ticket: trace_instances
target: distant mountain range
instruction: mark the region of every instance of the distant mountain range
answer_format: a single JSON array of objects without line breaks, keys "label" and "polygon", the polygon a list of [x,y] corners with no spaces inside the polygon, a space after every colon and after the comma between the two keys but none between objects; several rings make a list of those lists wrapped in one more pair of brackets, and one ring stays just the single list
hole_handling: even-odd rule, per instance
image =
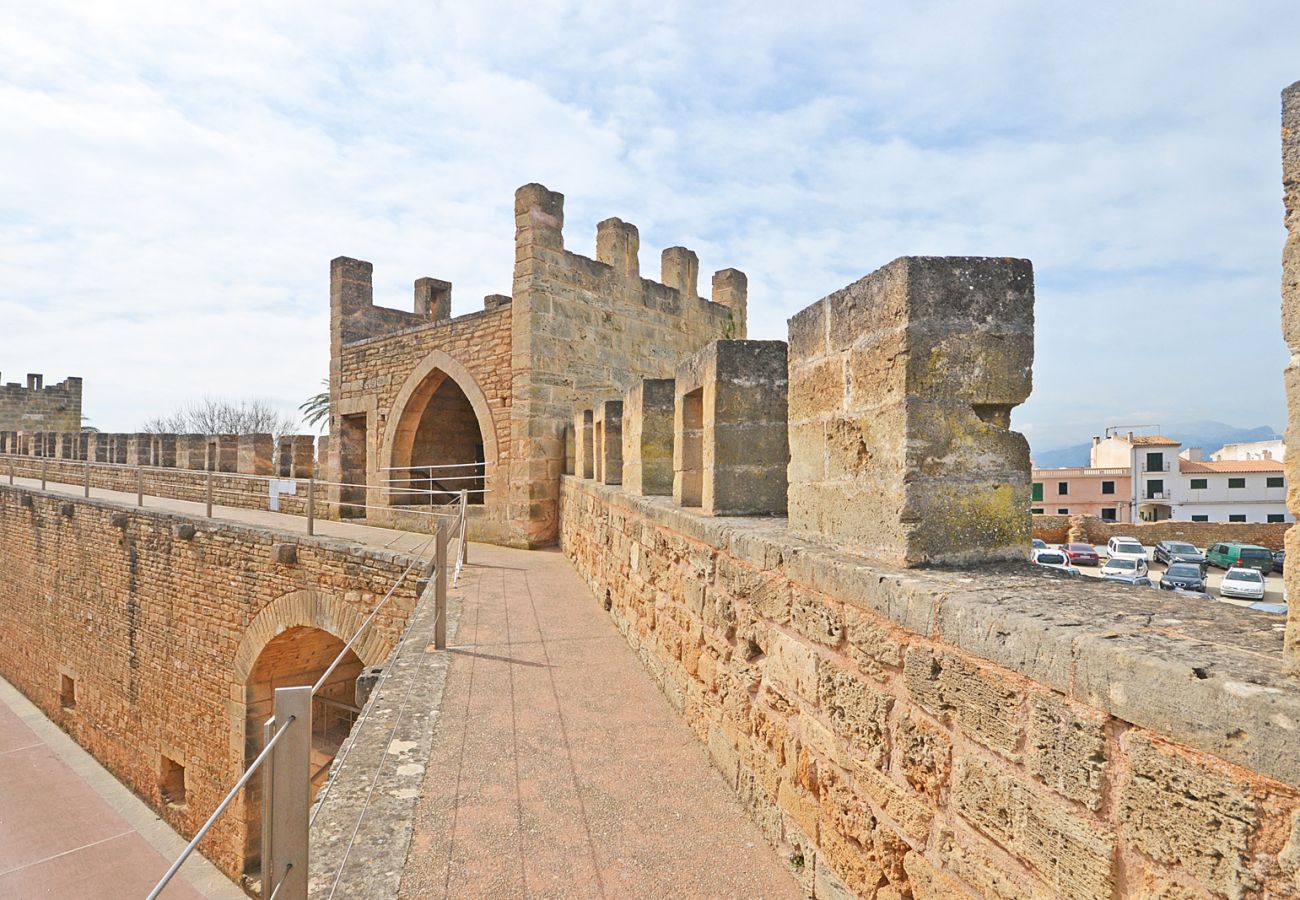
[{"label": "distant mountain range", "polygon": [[[1197,421],[1162,427],[1161,432],[1164,436],[1181,441],[1184,449],[1188,447],[1201,447],[1207,456],[1229,443],[1270,440],[1280,436],[1272,427],[1262,426],[1251,428],[1242,428],[1215,421]],[[1032,450],[1035,465],[1041,468],[1076,467],[1089,465],[1091,440],[1081,444],[1042,451]]]}]

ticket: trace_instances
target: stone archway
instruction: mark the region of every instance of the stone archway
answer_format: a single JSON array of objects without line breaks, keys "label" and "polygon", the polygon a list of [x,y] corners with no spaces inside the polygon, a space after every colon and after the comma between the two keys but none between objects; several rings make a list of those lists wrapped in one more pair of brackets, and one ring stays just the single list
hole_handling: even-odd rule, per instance
[{"label": "stone archway", "polygon": [[486,397],[466,368],[444,351],[434,350],[409,375],[391,409],[381,451],[381,479],[392,478],[398,486],[410,486],[413,491],[389,493],[389,504],[399,506],[444,502],[463,487],[471,490],[469,502],[481,505],[499,455],[495,423]]},{"label": "stone archway", "polygon": [[[272,714],[275,688],[314,684],[343,649],[348,639],[357,632],[365,619],[358,611],[334,597],[311,590],[301,590],[282,596],[263,609],[248,627],[235,655],[233,674],[244,703],[232,726],[237,732],[236,746],[242,751],[242,768],[246,768],[264,747],[263,724]],[[321,787],[329,765],[359,712],[355,691],[356,679],[367,666],[383,664],[392,649],[373,629],[348,650],[312,703],[312,770],[313,791]],[[255,879],[261,874],[261,780],[256,774],[246,786],[242,800],[244,827],[242,851],[245,875]]]}]

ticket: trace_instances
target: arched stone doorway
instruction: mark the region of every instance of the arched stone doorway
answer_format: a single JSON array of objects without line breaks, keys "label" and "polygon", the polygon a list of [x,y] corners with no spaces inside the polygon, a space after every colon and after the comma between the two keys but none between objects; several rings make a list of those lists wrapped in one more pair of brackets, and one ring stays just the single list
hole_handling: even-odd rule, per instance
[{"label": "arched stone doorway", "polygon": [[381,456],[385,470],[380,474],[394,489],[388,493],[390,506],[434,505],[449,502],[462,488],[470,491],[468,503],[482,505],[491,479],[491,467],[497,460],[496,433],[486,398],[469,372],[458,361],[441,351],[433,351],[411,374],[395,402]]},{"label": "arched stone doorway", "polygon": [[[313,685],[343,649],[345,641],[327,632],[307,625],[299,625],[287,629],[269,641],[258,655],[245,682],[244,767],[248,767],[264,747],[264,725],[272,714],[275,688]],[[329,767],[360,712],[356,699],[356,682],[365,666],[350,648],[312,701],[311,777],[313,798],[327,778]],[[244,853],[246,874],[256,878],[261,866],[261,778],[256,774],[245,789],[246,828]]]}]

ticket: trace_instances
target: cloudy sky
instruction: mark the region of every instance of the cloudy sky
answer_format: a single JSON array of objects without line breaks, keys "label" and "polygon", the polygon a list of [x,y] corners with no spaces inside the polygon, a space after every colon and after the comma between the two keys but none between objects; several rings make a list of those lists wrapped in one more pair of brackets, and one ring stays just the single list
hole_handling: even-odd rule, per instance
[{"label": "cloudy sky", "polygon": [[901,254],[1021,256],[1034,260],[1037,284],[1035,394],[1014,419],[1038,449],[1082,441],[1105,425],[1209,418],[1245,425],[1284,425],[1278,304],[1282,231],[1278,124],[1280,88],[1300,78],[1300,17],[1293,1],[1056,4],[1003,2],[813,4],[652,2],[151,4],[0,1],[0,376],[84,376],[90,424],[119,431],[201,395],[266,398],[290,412],[328,373],[328,259],[345,254],[374,262],[377,303],[409,309],[413,279],[426,275],[452,280],[457,315],[511,289],[513,189],[532,180],[566,193],[566,244],[592,256],[596,221],[615,214],[641,227],[643,272],[657,273],[660,248],[683,243],[700,253],[702,273],[733,265],[750,275],[751,337],[784,338],[787,316]]}]

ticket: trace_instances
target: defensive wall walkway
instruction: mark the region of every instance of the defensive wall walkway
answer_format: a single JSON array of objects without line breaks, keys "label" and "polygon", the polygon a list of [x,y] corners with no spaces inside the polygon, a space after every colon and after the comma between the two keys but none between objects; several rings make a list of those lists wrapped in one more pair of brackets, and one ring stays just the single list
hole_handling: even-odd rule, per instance
[{"label": "defensive wall walkway", "polygon": [[[400,888],[402,897],[501,896],[802,896],[796,883],[710,762],[706,751],[672,708],[587,586],[558,551],[524,551],[473,543],[450,614],[449,669],[413,691],[436,722],[415,815],[408,822],[385,822],[385,829],[411,839]],[[428,535],[318,519],[316,534],[409,553],[428,544]],[[303,517],[215,505],[212,518],[305,534]],[[82,853],[75,863],[83,884],[106,884],[122,863],[115,855]],[[145,508],[202,517],[205,504],[145,496]],[[92,488],[91,498],[136,506],[136,494]],[[81,498],[84,486],[49,482],[45,490]],[[191,884],[177,884],[163,896],[196,896]],[[14,485],[40,489],[40,480],[17,478]],[[0,864],[3,860],[5,828],[0,827]],[[85,794],[85,785],[72,784],[65,789]],[[351,896],[366,887],[350,881]],[[6,894],[0,865],[0,898]]]}]

